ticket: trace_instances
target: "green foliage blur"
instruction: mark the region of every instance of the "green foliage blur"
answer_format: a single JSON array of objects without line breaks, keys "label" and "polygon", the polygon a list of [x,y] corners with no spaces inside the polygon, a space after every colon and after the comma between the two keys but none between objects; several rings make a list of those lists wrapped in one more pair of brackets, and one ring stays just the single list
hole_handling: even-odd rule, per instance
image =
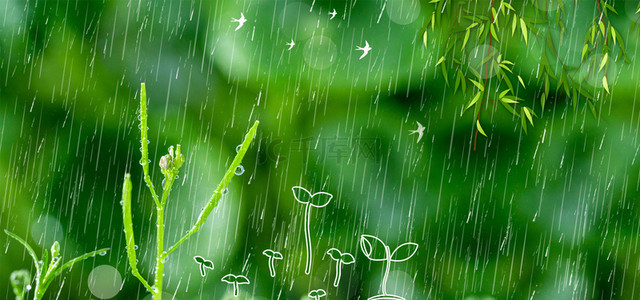
[{"label": "green foliage blur", "polygon": [[[202,230],[171,256],[165,268],[166,299],[232,299],[233,289],[220,280],[225,274],[245,275],[252,283],[240,286],[241,299],[303,299],[312,290],[325,289],[328,299],[365,299],[379,293],[385,265],[367,260],[360,249],[360,234],[376,235],[393,247],[412,241],[420,246],[411,260],[392,264],[387,290],[411,299],[638,299],[640,280],[640,208],[639,143],[640,107],[637,103],[640,73],[638,31],[630,28],[638,18],[636,1],[609,1],[619,14],[610,17],[625,41],[630,63],[612,60],[608,65],[610,93],[593,100],[600,115],[595,119],[585,103],[574,106],[561,90],[551,93],[543,110],[537,103],[535,91],[545,88],[536,76],[541,44],[534,39],[498,45],[513,60],[528,89],[520,95],[539,117],[525,135],[518,119],[500,109],[490,109],[482,126],[487,135],[474,142],[476,118],[463,109],[469,100],[446,85],[436,65],[447,28],[437,28],[425,47],[421,32],[433,10],[427,1],[179,1],[3,0],[0,9],[0,226],[26,238],[40,252],[59,240],[63,259],[101,248],[111,248],[107,254],[79,263],[51,284],[45,299],[94,299],[87,277],[100,264],[116,267],[124,283],[114,299],[143,299],[148,296],[128,268],[120,203],[123,174],[131,171],[133,183],[132,208],[141,274],[150,280],[154,253],[153,202],[142,181],[137,113],[140,82],[146,83],[149,100],[149,146],[152,178],[157,186],[163,178],[157,163],[170,145],[181,144],[186,160],[169,200],[165,241],[170,245],[192,225],[254,120],[261,120],[260,130],[243,163],[245,173],[233,179],[228,193]],[[296,202],[290,188],[297,185],[335,196],[327,207],[312,211],[311,226],[314,258],[311,276],[304,275],[303,207]],[[598,10],[588,1],[580,1],[580,8],[566,12],[567,37],[561,44],[566,57],[580,57],[584,32]],[[30,258],[19,244],[2,235],[0,262],[0,298],[13,299],[9,278],[11,271],[31,268]],[[357,262],[343,267],[340,285],[333,288],[334,264],[327,252],[331,247],[353,254]],[[284,258],[276,262],[276,278],[269,277],[265,248],[281,252]],[[215,267],[203,278],[193,258],[196,254],[212,261]],[[542,7],[516,0],[511,5],[530,16]],[[354,49],[367,41],[373,48],[365,59]],[[416,121],[427,128],[417,143]],[[249,21],[235,31],[241,11]],[[332,21],[327,14],[335,8],[338,14]],[[291,39],[297,44],[287,51]]]}]

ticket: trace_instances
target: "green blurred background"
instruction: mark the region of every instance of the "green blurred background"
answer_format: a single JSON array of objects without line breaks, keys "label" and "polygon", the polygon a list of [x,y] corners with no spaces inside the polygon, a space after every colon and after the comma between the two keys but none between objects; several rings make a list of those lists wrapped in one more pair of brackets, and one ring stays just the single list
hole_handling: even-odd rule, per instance
[{"label": "green blurred background", "polygon": [[[1,0],[0,9],[0,227],[24,236],[40,253],[58,239],[66,259],[97,248],[110,247],[112,251],[78,265],[51,285],[47,299],[95,299],[86,280],[94,268],[107,264],[117,269],[124,282],[114,299],[142,299],[148,294],[130,272],[125,253],[120,202],[123,173],[132,172],[134,221],[143,275],[150,279],[155,251],[152,201],[142,182],[136,113],[141,81],[146,83],[149,100],[150,148],[153,178],[158,186],[162,178],[156,164],[169,145],[180,143],[187,160],[169,202],[166,240],[175,241],[194,221],[235,154],[235,149],[254,120],[261,120],[258,135],[244,161],[245,173],[233,180],[228,193],[200,233],[168,258],[164,289],[177,299],[221,299],[230,297],[231,288],[219,279],[227,273],[244,274],[252,283],[242,287],[241,299],[302,299],[313,289],[325,288],[329,299],[365,299],[379,293],[384,264],[367,260],[359,247],[360,234],[376,235],[393,247],[410,240],[419,244],[418,253],[410,260],[392,265],[387,290],[410,299],[640,299],[640,277],[639,144],[640,108],[636,103],[640,73],[637,32],[628,33],[638,1],[614,1],[619,15],[610,17],[624,36],[631,64],[615,61],[610,72],[611,95],[595,100],[602,117],[595,119],[584,104],[575,110],[561,92],[551,97],[544,111],[530,101],[539,117],[526,135],[517,121],[500,109],[482,123],[489,138],[479,137],[477,151],[473,150],[474,118],[461,112],[467,100],[447,87],[434,67],[441,41],[435,36],[424,49],[421,28],[433,10],[425,1],[146,1],[33,1]],[[304,275],[303,207],[294,200],[291,187],[297,185],[335,195],[328,207],[312,211],[311,229],[315,254],[311,277]],[[529,85],[519,96],[532,99],[537,88],[536,71],[542,45],[535,39],[528,45],[515,40],[500,46],[516,64],[515,70]],[[586,27],[594,15],[594,4],[584,3],[567,14],[569,37],[561,45],[569,60],[579,57]],[[11,271],[32,266],[21,246],[4,235],[0,257],[0,298],[13,298],[8,278]],[[345,267],[339,288],[333,288],[334,264],[325,252],[332,247],[354,254],[357,263]],[[263,250],[269,248],[282,252],[285,258],[276,264],[277,277],[271,279]],[[215,267],[205,278],[200,277],[194,254],[213,260]],[[428,127],[420,143],[410,133],[417,121]],[[363,60],[355,49],[367,40],[373,49]],[[535,7],[516,0],[513,7],[527,7],[524,13],[535,14]],[[249,21],[234,32],[241,11]],[[335,8],[339,14],[331,21],[327,13]],[[291,51],[286,45],[292,38],[297,43]]]}]

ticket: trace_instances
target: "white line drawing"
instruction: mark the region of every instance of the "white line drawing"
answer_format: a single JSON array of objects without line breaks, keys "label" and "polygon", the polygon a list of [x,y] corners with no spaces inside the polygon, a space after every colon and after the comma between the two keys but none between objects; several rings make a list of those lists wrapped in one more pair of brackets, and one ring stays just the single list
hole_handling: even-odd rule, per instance
[{"label": "white line drawing", "polygon": [[329,203],[334,196],[326,192],[319,192],[312,194],[306,189],[297,185],[292,188],[295,200],[305,205],[305,217],[304,228],[307,256],[305,271],[305,274],[309,275],[311,271],[312,253],[311,241],[310,232],[310,219],[311,207],[322,208],[329,204]]},{"label": "white line drawing", "polygon": [[333,11],[332,11],[328,13],[331,17],[330,18],[331,21],[337,14],[337,13],[334,7]]},{"label": "white line drawing", "polygon": [[291,42],[290,42],[285,45],[289,46],[290,47],[286,50],[291,50],[295,45],[295,43],[293,39],[292,38]]},{"label": "white line drawing", "polygon": [[229,284],[233,284],[234,290],[234,297],[238,297],[239,290],[238,286],[244,284],[250,284],[250,282],[248,278],[242,275],[238,275],[228,274],[221,279],[222,282],[225,282]]},{"label": "white line drawing", "polygon": [[326,292],[322,289],[316,289],[318,290],[314,290],[310,291],[308,295],[315,300],[318,300],[323,297],[326,296]]},{"label": "white line drawing", "polygon": [[268,257],[268,264],[270,272],[270,277],[275,277],[275,269],[274,264],[275,260],[279,260],[283,259],[283,257],[281,253],[270,249],[267,249],[262,252],[262,254]]},{"label": "white line drawing", "polygon": [[341,275],[342,265],[346,265],[355,263],[354,256],[349,253],[343,253],[339,250],[335,248],[332,248],[327,251],[327,253],[336,263],[336,276],[334,282],[334,287],[338,287]]},{"label": "white line drawing", "polygon": [[417,142],[419,142],[423,136],[424,132],[426,128],[420,123],[416,121],[418,128],[415,130],[408,130],[410,131],[409,135],[411,135],[417,133],[418,133],[418,137]]},{"label": "white line drawing", "polygon": [[193,256],[194,259],[199,265],[201,277],[205,277],[206,273],[205,269],[209,269],[212,270],[214,269],[214,265],[212,261],[206,259],[200,256]]},{"label": "white line drawing", "polygon": [[368,298],[368,300],[381,299],[399,299],[404,300],[404,298],[399,296],[387,294],[386,284],[389,274],[391,262],[402,262],[407,260],[415,254],[418,248],[418,244],[411,242],[404,243],[395,248],[392,253],[389,247],[381,240],[377,237],[370,235],[361,235],[360,245],[362,251],[369,260],[374,261],[386,261],[386,268],[382,283],[382,294]]},{"label": "white line drawing", "polygon": [[368,41],[365,41],[365,46],[363,47],[356,46],[356,50],[361,51],[359,50],[363,51],[363,53],[360,57],[359,59],[361,59],[368,55],[369,51],[372,49],[368,43]]},{"label": "white line drawing", "polygon": [[238,19],[232,18],[232,22],[237,22],[238,24],[234,31],[236,31],[240,29],[244,24],[247,20],[241,11],[241,17]]}]

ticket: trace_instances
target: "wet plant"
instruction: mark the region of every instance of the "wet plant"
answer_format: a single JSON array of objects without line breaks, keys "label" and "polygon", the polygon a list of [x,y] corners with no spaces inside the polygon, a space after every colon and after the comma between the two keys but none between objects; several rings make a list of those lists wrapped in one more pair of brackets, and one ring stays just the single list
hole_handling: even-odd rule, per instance
[{"label": "wet plant", "polygon": [[307,255],[305,271],[305,274],[309,275],[311,271],[312,255],[312,250],[310,232],[310,216],[312,207],[321,208],[329,204],[333,196],[331,194],[324,192],[320,192],[312,194],[305,188],[299,186],[295,186],[292,188],[295,200],[305,205],[305,209],[304,230],[306,246]]},{"label": "wet plant", "polygon": [[275,277],[275,268],[274,263],[275,265],[275,260],[279,260],[283,259],[283,257],[281,253],[270,249],[267,249],[262,252],[262,254],[268,257],[268,265],[271,277]]},{"label": "wet plant", "polygon": [[221,279],[222,282],[225,282],[229,284],[232,284],[234,289],[234,297],[237,297],[239,293],[239,285],[246,284],[250,284],[250,282],[248,278],[242,275],[238,275],[228,274]]},{"label": "wet plant", "polygon": [[138,268],[131,209],[131,196],[132,186],[130,173],[125,174],[123,187],[122,198],[123,217],[127,254],[132,273],[152,295],[154,300],[160,300],[162,296],[164,268],[167,257],[183,243],[199,230],[213,210],[218,205],[221,198],[227,189],[250,145],[255,136],[258,125],[258,121],[250,128],[238,150],[236,155],[223,177],[194,224],[177,242],[165,250],[164,235],[165,225],[164,221],[166,204],[174,182],[178,175],[180,167],[184,164],[185,160],[179,145],[169,147],[168,154],[162,156],[159,163],[164,179],[162,183],[162,192],[161,197],[157,194],[149,173],[147,111],[147,101],[145,84],[142,82],[140,96],[139,126],[141,133],[141,156],[140,164],[143,170],[144,180],[152,196],[156,209],[156,248],[155,277],[152,286],[140,273]]},{"label": "wet plant", "polygon": [[418,248],[418,244],[410,242],[404,243],[395,248],[393,251],[379,238],[371,235],[362,235],[360,242],[361,249],[365,256],[372,261],[384,261],[386,264],[384,276],[382,282],[382,294],[368,298],[369,300],[378,299],[405,299],[395,295],[389,295],[386,287],[392,261],[393,262],[402,262],[407,260],[415,254]]},{"label": "wet plant", "polygon": [[[26,241],[10,231],[4,230],[7,235],[21,244],[26,250],[32,259],[36,270],[35,287],[33,299],[36,300],[42,299],[51,282],[65,270],[70,268],[76,263],[99,254],[102,254],[109,250],[108,248],[101,249],[83,254],[63,264],[61,256],[60,244],[56,240],[50,248],[50,252],[44,250],[41,258],[38,257],[32,247]],[[26,295],[32,288],[31,284],[32,280],[30,274],[27,270],[18,270],[11,273],[10,280],[13,290],[17,300],[25,299]],[[49,253],[51,256],[49,261]]]},{"label": "wet plant", "polygon": [[330,248],[327,252],[332,259],[332,260],[336,261],[336,274],[334,282],[334,287],[338,287],[341,276],[342,269],[342,265],[346,265],[355,263],[355,258],[349,253],[343,253],[339,250],[335,248]]}]

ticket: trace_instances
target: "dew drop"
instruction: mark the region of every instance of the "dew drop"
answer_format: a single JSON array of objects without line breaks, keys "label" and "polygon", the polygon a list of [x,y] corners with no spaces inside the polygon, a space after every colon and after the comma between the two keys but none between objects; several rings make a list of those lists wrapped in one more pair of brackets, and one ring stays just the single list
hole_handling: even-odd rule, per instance
[{"label": "dew drop", "polygon": [[234,174],[238,176],[238,175],[242,175],[243,174],[245,170],[243,166],[241,165],[240,165],[235,169]]},{"label": "dew drop", "polygon": [[229,189],[227,188],[226,188],[222,191],[222,195],[224,196],[228,194],[229,193]]}]

